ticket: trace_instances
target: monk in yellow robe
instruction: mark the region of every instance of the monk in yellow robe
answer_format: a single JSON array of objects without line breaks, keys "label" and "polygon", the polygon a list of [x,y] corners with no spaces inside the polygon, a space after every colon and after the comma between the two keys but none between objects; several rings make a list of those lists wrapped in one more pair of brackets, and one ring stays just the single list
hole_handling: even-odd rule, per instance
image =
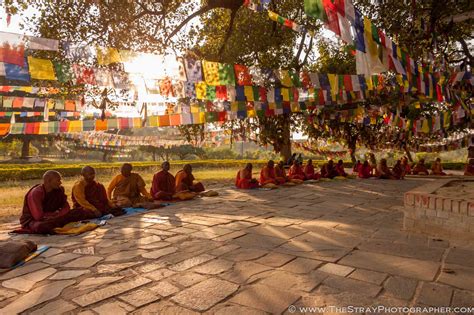
[{"label": "monk in yellow robe", "polygon": [[145,187],[146,185],[142,177],[136,173],[132,173],[133,166],[130,163],[124,163],[121,169],[121,173],[114,177],[108,187],[107,192],[108,198],[118,207],[136,207],[143,203],[152,200],[152,197]]},{"label": "monk in yellow robe", "polygon": [[96,174],[94,167],[87,166],[82,169],[81,173],[82,179],[75,183],[72,189],[72,198],[74,209],[83,209],[92,213],[96,218],[109,213],[111,209],[116,207],[108,199],[105,187],[94,179]]},{"label": "monk in yellow robe", "polygon": [[195,179],[192,173],[192,167],[190,164],[186,164],[182,167],[184,168],[178,172],[175,177],[176,182],[175,186],[177,194],[179,192],[186,191],[195,192],[197,193],[205,191],[203,184],[199,182],[195,182]]},{"label": "monk in yellow robe", "polygon": [[253,165],[250,163],[248,163],[245,168],[242,169],[237,173],[236,178],[235,184],[237,188],[244,189],[254,189],[259,187],[258,181],[254,178],[252,177],[252,173]]}]

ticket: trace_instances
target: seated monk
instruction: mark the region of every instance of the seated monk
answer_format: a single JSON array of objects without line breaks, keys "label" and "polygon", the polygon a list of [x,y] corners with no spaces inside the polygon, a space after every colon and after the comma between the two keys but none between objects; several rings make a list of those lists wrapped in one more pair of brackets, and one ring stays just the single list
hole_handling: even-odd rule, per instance
[{"label": "seated monk", "polygon": [[258,181],[254,178],[252,178],[252,173],[253,165],[249,162],[246,166],[237,173],[235,184],[237,188],[244,189],[254,189],[259,187],[259,185]]},{"label": "seated monk", "polygon": [[359,169],[362,165],[363,164],[359,161],[361,160],[357,160],[357,161],[354,165],[352,170],[353,174],[357,174],[359,171]]},{"label": "seated monk", "polygon": [[324,164],[321,170],[321,177],[323,178],[327,178],[332,179],[337,176],[339,176],[339,174],[334,165],[334,164],[333,160],[329,160],[328,163]]},{"label": "seated monk", "polygon": [[171,200],[176,191],[175,183],[176,185],[175,177],[169,173],[170,164],[167,160],[161,164],[162,170],[154,175],[151,190],[151,195],[154,200]]},{"label": "seated monk", "polygon": [[90,212],[91,217],[100,217],[103,215],[110,213],[113,208],[117,208],[109,200],[104,186],[96,181],[95,180],[95,168],[87,166],[81,170],[82,179],[75,183],[72,189],[72,198],[74,210],[79,209]]},{"label": "seated monk", "polygon": [[428,169],[427,168],[424,163],[425,163],[425,161],[424,159],[420,159],[418,163],[413,167],[412,174],[415,175],[428,175],[429,173]]},{"label": "seated monk", "polygon": [[153,198],[146,189],[146,185],[142,177],[136,173],[132,173],[132,164],[126,163],[121,166],[121,174],[116,175],[108,186],[107,193],[108,198],[118,207],[137,207]]},{"label": "seated monk", "polygon": [[288,177],[291,180],[296,179],[301,180],[305,180],[306,178],[302,167],[298,161],[296,160],[295,160],[289,170]]},{"label": "seated monk", "polygon": [[20,223],[23,229],[30,233],[45,234],[54,234],[54,229],[58,227],[62,227],[68,223],[95,217],[88,211],[84,211],[80,209],[75,210],[71,210],[65,193],[64,188],[61,184],[61,176],[59,172],[50,170],[44,173],[43,178],[43,183],[35,186],[30,189],[25,196],[22,214],[20,218]]},{"label": "seated monk", "polygon": [[392,174],[395,178],[396,179],[404,179],[405,173],[404,168],[402,165],[400,160],[397,160],[396,164],[393,166],[392,170]]},{"label": "seated monk", "polygon": [[315,172],[315,169],[311,159],[309,159],[304,169],[305,176],[308,180],[315,179],[313,180],[317,180],[320,178],[320,174]]},{"label": "seated monk", "polygon": [[260,185],[273,184],[277,185],[285,183],[285,179],[277,179],[276,176],[275,172],[274,161],[273,160],[269,160],[266,166],[263,167],[260,173]]},{"label": "seated monk", "polygon": [[359,168],[358,173],[358,177],[363,179],[367,179],[371,177],[372,175],[372,167],[370,166],[368,161],[366,160]]},{"label": "seated monk", "polygon": [[274,167],[275,171],[275,177],[277,181],[278,182],[283,184],[284,183],[287,181],[288,181],[287,175],[286,174],[284,161],[281,161]]},{"label": "seated monk", "polygon": [[349,175],[345,172],[344,167],[342,159],[341,161],[340,159],[335,167],[336,170],[338,174],[338,176],[346,177]]},{"label": "seated monk", "polygon": [[431,168],[432,174],[433,175],[443,176],[447,175],[443,170],[442,164],[441,163],[441,159],[439,158],[437,158],[433,164]]},{"label": "seated monk", "polygon": [[407,175],[411,174],[411,168],[408,162],[408,159],[405,155],[401,160],[401,165],[403,169],[404,173],[404,175]]},{"label": "seated monk", "polygon": [[203,184],[199,182],[195,183],[194,184],[195,179],[192,173],[192,166],[189,164],[185,164],[182,170],[178,171],[178,172],[175,177],[175,182],[176,180],[175,186],[176,192],[188,191],[197,193],[205,191]]},{"label": "seated monk", "polygon": [[471,158],[465,168],[464,173],[465,176],[474,176],[474,158]]},{"label": "seated monk", "polygon": [[381,179],[396,179],[393,175],[387,164],[387,160],[383,158],[382,158],[379,163],[376,170],[376,176]]}]

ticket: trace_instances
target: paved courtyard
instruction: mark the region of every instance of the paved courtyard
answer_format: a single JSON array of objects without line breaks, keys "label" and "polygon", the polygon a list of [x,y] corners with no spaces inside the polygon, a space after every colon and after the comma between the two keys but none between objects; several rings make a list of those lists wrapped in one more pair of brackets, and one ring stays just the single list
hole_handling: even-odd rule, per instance
[{"label": "paved courtyard", "polygon": [[[241,191],[229,188],[219,190],[221,196],[182,203],[137,215],[112,219],[105,226],[79,236],[28,237],[41,245],[51,245],[49,250],[23,267],[0,275],[0,314],[28,313],[39,314],[80,313],[85,314],[186,314],[197,313],[222,314],[240,314],[291,313],[294,309],[288,306],[308,306],[383,305],[395,306],[474,306],[474,244],[451,244],[447,241],[401,231],[403,193],[425,183],[427,179],[409,179],[404,181],[350,180],[309,184],[271,191]],[[26,236],[9,236],[7,231],[13,225],[5,224],[1,226],[0,239],[22,239]]]}]

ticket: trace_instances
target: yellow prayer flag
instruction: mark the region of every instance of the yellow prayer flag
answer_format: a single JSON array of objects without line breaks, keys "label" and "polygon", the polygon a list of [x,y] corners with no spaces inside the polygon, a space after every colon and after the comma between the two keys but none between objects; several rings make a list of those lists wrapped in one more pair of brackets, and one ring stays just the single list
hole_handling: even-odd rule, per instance
[{"label": "yellow prayer flag", "polygon": [[191,113],[199,113],[200,109],[199,105],[197,104],[191,104]]},{"label": "yellow prayer flag", "polygon": [[298,102],[293,102],[289,105],[291,106],[291,111],[294,112],[298,112],[300,111],[300,107]]},{"label": "yellow prayer flag", "polygon": [[275,13],[275,12],[268,10],[268,15],[270,19],[274,21],[278,21],[278,14]]},{"label": "yellow prayer flag", "polygon": [[106,48],[97,46],[97,60],[99,65],[108,65],[114,63],[118,63],[122,62],[118,49],[106,47],[108,48]]},{"label": "yellow prayer flag", "polygon": [[247,112],[247,117],[256,117],[256,111],[253,109],[249,110]]},{"label": "yellow prayer flag", "polygon": [[30,74],[32,79],[45,80],[57,80],[55,74],[53,67],[53,65],[51,61],[46,59],[35,58],[30,56],[28,56],[28,62]]},{"label": "yellow prayer flag", "polygon": [[133,120],[132,124],[133,128],[142,128],[142,122],[141,118],[133,118]]},{"label": "yellow prayer flag", "polygon": [[69,124],[68,132],[82,132],[83,130],[83,121],[79,120],[75,121],[70,121]]},{"label": "yellow prayer flag", "polygon": [[220,85],[219,76],[219,63],[215,62],[212,62],[204,60],[202,63],[204,76],[205,78],[205,82],[209,85],[215,86]]},{"label": "yellow prayer flag", "polygon": [[335,74],[330,74],[326,75],[328,76],[331,92],[331,95],[333,96],[333,100],[334,99],[338,92],[338,76]]},{"label": "yellow prayer flag", "polygon": [[202,81],[195,84],[196,90],[196,98],[198,99],[205,100],[206,98],[207,89],[207,85],[206,82],[202,82]]},{"label": "yellow prayer flag", "polygon": [[49,124],[48,122],[40,122],[40,126],[39,129],[38,134],[48,134],[49,130],[48,128]]},{"label": "yellow prayer flag", "polygon": [[268,103],[268,106],[270,110],[275,110],[276,108],[276,103]]},{"label": "yellow prayer flag", "polygon": [[244,86],[244,94],[246,98],[247,101],[254,101],[253,87],[251,86]]},{"label": "yellow prayer flag", "polygon": [[157,127],[158,125],[158,116],[152,116],[150,117],[149,118],[149,126],[152,127]]},{"label": "yellow prayer flag", "polygon": [[366,80],[367,90],[373,90],[374,86],[373,85],[372,77],[370,76],[366,76]]},{"label": "yellow prayer flag", "polygon": [[281,93],[283,101],[288,101],[286,102],[290,101],[290,90],[287,88],[281,88]]},{"label": "yellow prayer flag", "polygon": [[429,129],[430,131],[428,121],[427,119],[423,119],[422,122],[422,126],[421,131],[424,133],[429,133]]},{"label": "yellow prayer flag", "polygon": [[237,112],[238,110],[238,102],[234,101],[235,102],[231,102],[231,111],[233,112]]},{"label": "yellow prayer flag", "polygon": [[281,82],[282,85],[288,87],[292,87],[292,82],[291,78],[289,74],[289,71],[285,70],[279,70],[279,78]]}]

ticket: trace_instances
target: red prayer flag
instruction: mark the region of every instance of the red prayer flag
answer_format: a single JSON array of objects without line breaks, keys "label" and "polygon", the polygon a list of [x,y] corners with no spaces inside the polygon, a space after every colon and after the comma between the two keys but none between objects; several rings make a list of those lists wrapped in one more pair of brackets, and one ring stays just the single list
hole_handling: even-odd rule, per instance
[{"label": "red prayer flag", "polygon": [[252,83],[252,76],[250,75],[248,67],[247,67],[243,65],[239,65],[235,64],[234,67],[235,76],[236,76],[237,85],[248,86],[254,85]]},{"label": "red prayer flag", "polygon": [[345,90],[348,91],[352,91],[353,89],[352,84],[352,80],[351,75],[344,75],[343,79],[344,83]]},{"label": "red prayer flag", "polygon": [[226,100],[227,98],[227,90],[226,86],[222,85],[223,86],[216,86],[216,95],[217,99],[222,100]]},{"label": "red prayer flag", "polygon": [[335,5],[336,4],[333,4],[331,0],[323,0],[324,9],[325,9],[328,18],[327,27],[327,28],[335,33],[340,36],[341,32],[339,26],[339,22],[337,14],[337,9]]}]

